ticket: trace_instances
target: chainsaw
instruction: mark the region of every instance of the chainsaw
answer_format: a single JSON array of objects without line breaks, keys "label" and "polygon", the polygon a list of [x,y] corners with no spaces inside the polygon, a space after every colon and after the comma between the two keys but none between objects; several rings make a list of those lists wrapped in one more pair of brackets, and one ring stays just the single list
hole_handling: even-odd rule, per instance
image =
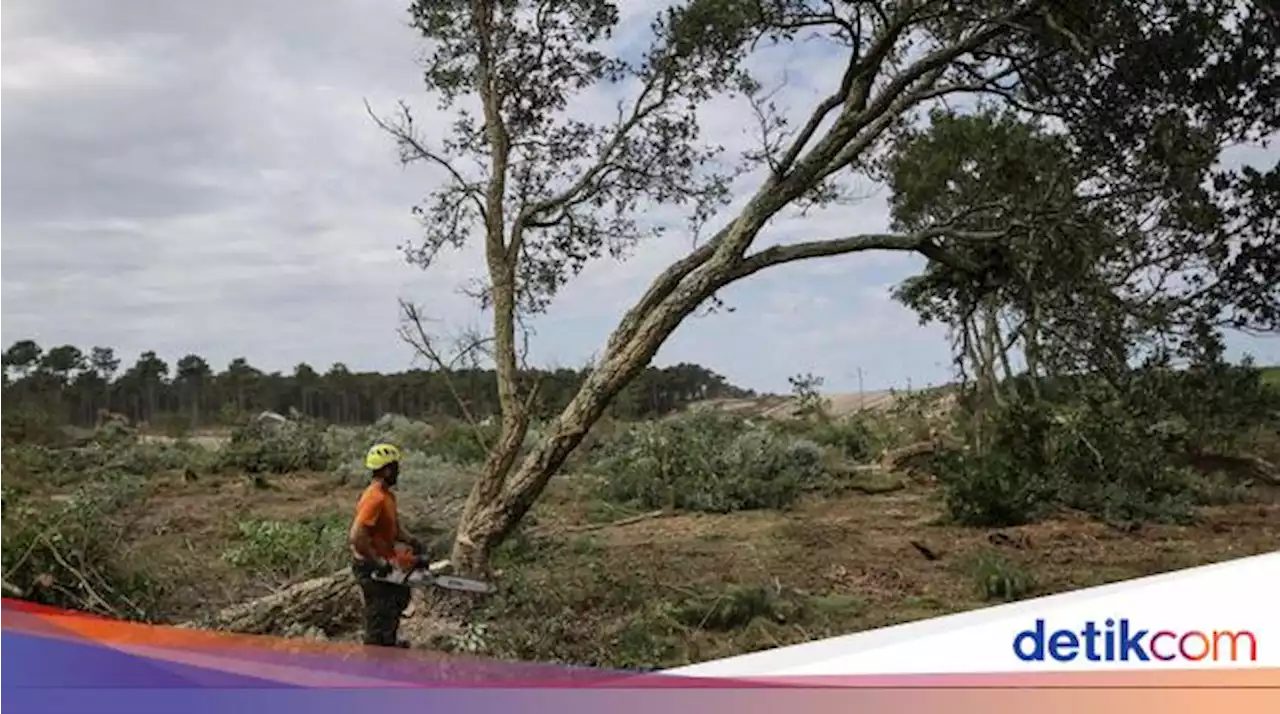
[{"label": "chainsaw", "polygon": [[426,588],[431,587],[481,594],[491,594],[497,590],[493,584],[460,577],[435,573],[430,568],[429,559],[422,556],[406,554],[398,555],[392,561],[395,566],[391,572],[385,575],[371,574],[372,579],[402,586]]}]

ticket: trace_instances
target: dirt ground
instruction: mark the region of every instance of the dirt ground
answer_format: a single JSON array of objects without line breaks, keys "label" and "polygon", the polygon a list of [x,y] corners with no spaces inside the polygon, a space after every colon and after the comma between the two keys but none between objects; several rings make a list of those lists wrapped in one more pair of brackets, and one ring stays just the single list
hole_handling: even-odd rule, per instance
[{"label": "dirt ground", "polygon": [[[974,581],[973,562],[981,553],[997,553],[1035,577],[1027,596],[1045,595],[1280,549],[1280,498],[1272,491],[1258,492],[1256,502],[1203,509],[1201,521],[1194,526],[1149,526],[1127,533],[1072,514],[1029,526],[992,531],[944,525],[937,487],[919,482],[893,493],[808,499],[792,511],[654,517],[622,526],[604,525],[627,514],[607,512],[589,497],[589,480],[561,476],[532,513],[535,524],[517,556],[506,558],[505,586],[516,589],[505,608],[506,628],[543,628],[507,650],[508,656],[619,664],[671,664],[723,656],[991,605]],[[134,561],[172,574],[176,620],[273,592],[289,583],[256,578],[230,565],[220,555],[237,539],[237,523],[250,519],[348,518],[361,485],[341,483],[328,474],[297,474],[273,478],[266,489],[242,478],[206,477],[191,483],[176,474],[159,478],[147,502],[138,504],[137,539],[127,544]],[[736,586],[759,586],[804,599],[816,613],[790,622],[769,621],[727,632],[683,624],[655,650],[619,660],[609,648],[625,647],[633,629],[653,626],[638,613],[665,599],[677,605]],[[420,601],[405,622],[404,631],[418,646],[430,647],[432,637],[458,629],[427,617]],[[413,528],[447,529],[452,523],[431,523],[430,512],[440,505],[414,503],[412,488],[400,496]]]},{"label": "dirt ground", "polygon": [[[912,601],[929,610],[928,616],[983,604],[962,568],[967,558],[981,552],[997,550],[1037,575],[1037,596],[1272,551],[1280,547],[1280,499],[1270,491],[1259,502],[1201,509],[1202,521],[1191,526],[1150,525],[1128,533],[1072,513],[1028,526],[991,530],[944,525],[939,494],[928,484],[914,484],[910,489],[890,493],[807,499],[798,509],[783,513],[765,511],[719,515],[698,514],[659,518],[590,533],[619,558],[628,558],[630,567],[651,569],[670,581],[688,584],[780,580],[784,586],[814,592],[854,594],[865,597],[871,610],[887,620],[906,619],[902,606]],[[927,558],[913,543],[924,546],[936,559]]]}]

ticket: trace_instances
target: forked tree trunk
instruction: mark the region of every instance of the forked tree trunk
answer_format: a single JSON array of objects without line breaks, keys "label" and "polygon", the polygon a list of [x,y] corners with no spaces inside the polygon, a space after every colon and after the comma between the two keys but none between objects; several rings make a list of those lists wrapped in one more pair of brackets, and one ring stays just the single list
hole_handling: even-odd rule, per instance
[{"label": "forked tree trunk", "polygon": [[[708,259],[706,254],[693,256],[675,265],[654,281],[648,292],[624,318],[610,340],[604,355],[564,410],[547,427],[530,453],[512,470],[511,466],[524,440],[526,423],[513,430],[504,425],[503,434],[472,490],[459,523],[450,560],[455,572],[480,576],[488,572],[492,551],[514,530],[542,492],[548,482],[599,419],[613,398],[647,366],[660,347],[686,317],[721,287],[735,279],[736,257],[727,250]],[[759,214],[734,226],[734,231],[756,231],[764,219]]]},{"label": "forked tree trunk", "polygon": [[521,441],[498,444],[472,490],[460,521],[450,559],[456,572],[478,574],[486,573],[493,550],[512,532],[536,500],[551,477],[580,443],[603,413],[609,402],[648,361],[644,355],[632,354],[612,354],[591,374],[563,412],[550,424],[533,449],[513,470],[509,465],[520,447],[524,435],[521,429]]}]

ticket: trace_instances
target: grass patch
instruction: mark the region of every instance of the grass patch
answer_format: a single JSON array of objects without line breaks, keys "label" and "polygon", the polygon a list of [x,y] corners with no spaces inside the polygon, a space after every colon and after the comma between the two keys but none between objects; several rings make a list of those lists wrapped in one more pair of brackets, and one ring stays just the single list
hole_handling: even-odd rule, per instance
[{"label": "grass patch", "polygon": [[1029,596],[1035,591],[1036,581],[1032,573],[1024,567],[995,552],[985,551],[978,554],[969,565],[969,571],[979,595],[986,601],[997,600],[1007,602],[1023,599]]},{"label": "grass patch", "polygon": [[221,557],[233,566],[271,577],[279,581],[288,582],[331,572],[345,562],[348,522],[337,514],[298,521],[264,520],[248,520],[237,523],[237,536]]}]

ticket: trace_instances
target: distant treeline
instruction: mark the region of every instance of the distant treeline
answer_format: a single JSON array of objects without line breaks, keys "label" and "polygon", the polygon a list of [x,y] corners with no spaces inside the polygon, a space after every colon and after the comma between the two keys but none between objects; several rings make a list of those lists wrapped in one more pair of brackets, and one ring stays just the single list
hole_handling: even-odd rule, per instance
[{"label": "distant treeline", "polygon": [[[322,374],[306,363],[298,364],[290,374],[263,372],[239,357],[218,373],[200,355],[186,355],[171,366],[152,351],[143,352],[132,365],[124,368],[112,347],[94,347],[87,351],[68,344],[45,349],[30,339],[13,343],[3,354],[3,395],[6,409],[39,408],[71,424],[92,425],[102,409],[125,415],[132,421],[180,428],[227,424],[246,414],[268,409],[286,414],[293,409],[313,419],[340,424],[370,423],[388,412],[418,418],[464,416],[455,389],[473,418],[482,418],[496,413],[498,401],[492,370],[464,369],[451,372],[416,370],[393,374],[351,372],[344,364],[336,363]],[[755,393],[730,384],[723,377],[699,365],[681,364],[663,368],[648,367],[614,402],[613,415],[620,418],[646,418],[661,415],[701,399],[751,397]],[[531,371],[525,377],[539,380],[537,408],[541,415],[550,415],[565,406],[585,377],[586,370],[559,369],[552,371]]]}]

